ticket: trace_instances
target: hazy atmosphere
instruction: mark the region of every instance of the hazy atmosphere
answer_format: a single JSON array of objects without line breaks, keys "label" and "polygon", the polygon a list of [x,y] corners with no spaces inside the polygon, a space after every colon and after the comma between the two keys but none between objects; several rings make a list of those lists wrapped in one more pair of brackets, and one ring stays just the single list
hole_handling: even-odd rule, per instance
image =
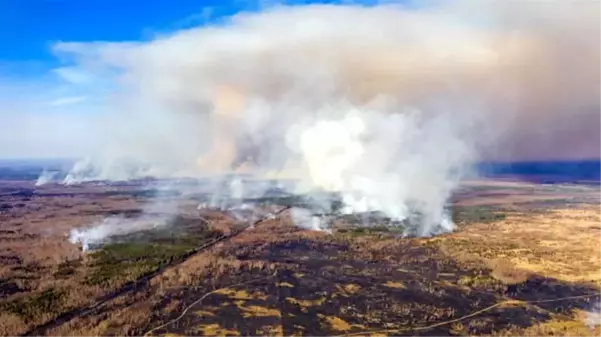
[{"label": "hazy atmosphere", "polygon": [[[443,209],[454,188],[476,162],[490,160],[545,160],[598,158],[600,153],[599,14],[593,1],[564,2],[449,1],[420,3],[274,5],[217,19],[201,26],[161,33],[141,41],[51,41],[49,47],[61,65],[16,84],[7,79],[2,115],[7,127],[0,142],[0,154],[9,157],[66,157],[78,159],[64,181],[70,183],[93,180],[123,180],[148,177],[199,177],[230,172],[249,173],[263,178],[296,179],[299,183],[292,192],[318,189],[340,193],[348,210],[379,210],[394,218],[405,219],[415,209],[426,216],[425,223],[445,223]],[[45,102],[36,101],[41,92],[58,91]],[[49,85],[49,76],[62,85]]]},{"label": "hazy atmosphere", "polygon": [[377,132],[380,138],[371,142],[415,142],[408,132],[420,132],[434,138],[431,142],[460,142],[455,151],[477,151],[486,158],[512,160],[599,158],[599,12],[595,1],[446,1],[430,2],[328,5],[268,5],[207,21],[202,25],[147,34],[143,40],[79,41],[46,41],[53,60],[45,61],[52,67],[21,75],[12,70],[20,64],[7,61],[0,70],[0,121],[4,127],[0,140],[0,157],[90,157],[106,163],[126,158],[163,169],[199,169],[197,159],[218,154],[217,160],[205,159],[213,165],[229,165],[240,149],[236,142],[245,137],[253,139],[246,145],[261,149],[262,164],[279,169],[302,151],[294,130],[311,126],[316,119],[339,119],[355,110],[369,120],[368,130],[375,130],[376,119],[397,118],[395,123],[384,122],[391,130]]},{"label": "hazy atmosphere", "polygon": [[245,335],[489,335],[493,336],[600,335],[601,239],[599,235],[601,170],[600,2],[596,0],[516,0],[282,1],[150,0],[146,1],[0,0],[0,336],[29,335]]}]

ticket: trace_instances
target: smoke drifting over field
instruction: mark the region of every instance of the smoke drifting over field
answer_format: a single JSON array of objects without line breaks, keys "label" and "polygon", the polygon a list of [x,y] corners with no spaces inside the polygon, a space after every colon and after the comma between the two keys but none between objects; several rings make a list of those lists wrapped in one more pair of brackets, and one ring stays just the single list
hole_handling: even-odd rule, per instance
[{"label": "smoke drifting over field", "polygon": [[56,53],[76,59],[78,68],[110,75],[120,84],[109,115],[95,127],[107,133],[98,152],[76,165],[65,181],[76,182],[88,179],[126,179],[144,176],[167,177],[216,175],[233,172],[249,173],[261,178],[294,178],[300,181],[293,190],[298,193],[318,189],[341,194],[345,212],[381,211],[391,218],[404,219],[417,212],[421,215],[419,235],[453,229],[443,210],[448,197],[470,165],[482,158],[532,158],[533,152],[543,157],[553,153],[554,139],[570,139],[566,153],[581,157],[599,154],[599,11],[595,2],[577,1],[474,1],[452,2],[412,9],[392,4],[374,6],[326,5],[276,7],[259,12],[237,15],[218,24],[186,30],[148,42],[114,43],[61,43],[55,46]]},{"label": "smoke drifting over field", "polygon": [[158,218],[144,217],[137,219],[126,219],[122,217],[115,216],[106,218],[86,228],[74,229],[70,232],[69,241],[75,244],[81,244],[82,250],[87,251],[94,245],[102,245],[108,237],[118,235],[123,235],[138,231],[153,229],[164,226],[168,224],[169,218]]}]

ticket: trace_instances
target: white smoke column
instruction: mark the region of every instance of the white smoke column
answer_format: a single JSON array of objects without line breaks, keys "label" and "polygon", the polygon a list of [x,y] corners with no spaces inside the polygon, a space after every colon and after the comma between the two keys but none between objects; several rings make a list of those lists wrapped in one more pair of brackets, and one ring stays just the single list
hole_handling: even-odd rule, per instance
[{"label": "white smoke column", "polygon": [[303,156],[307,164],[313,183],[329,191],[339,191],[345,188],[345,180],[343,175],[347,170],[352,169],[359,164],[359,161],[364,154],[364,149],[362,144],[359,139],[365,128],[364,123],[357,113],[354,115],[347,115],[343,120],[318,120],[315,125],[304,130],[300,138],[300,145]]},{"label": "white smoke column", "polygon": [[[180,203],[179,197],[163,197],[159,195],[154,195],[142,208],[140,214],[133,217],[127,217],[120,215],[108,216],[103,219],[70,231],[68,240],[74,244],[80,244],[83,251],[89,250],[91,245],[99,245],[107,242],[111,237],[130,234],[137,232],[155,229],[169,225],[176,217],[179,211]],[[153,189],[159,193],[164,191],[168,192],[172,191],[185,192],[184,189],[177,190],[177,186],[168,182],[156,182],[158,183],[146,185],[146,189]]]},{"label": "white smoke column", "polygon": [[[598,134],[598,123],[589,123],[599,116],[599,57],[598,6],[587,2],[547,2],[535,4],[493,0],[481,2],[447,2],[443,5],[413,9],[395,5],[362,6],[332,5],[277,7],[262,12],[239,15],[214,26],[195,28],[148,42],[97,44],[62,43],[55,50],[78,58],[80,66],[118,72],[121,91],[117,95],[113,122],[102,126],[111,131],[105,146],[80,171],[107,178],[123,179],[141,175],[164,176],[218,174],[241,170],[260,176],[290,176],[299,179],[304,190],[321,189],[342,193],[347,212],[377,210],[399,220],[421,214],[420,236],[453,228],[444,212],[445,203],[464,172],[484,152],[489,158],[500,152],[491,146],[501,137],[510,142],[532,132],[581,136],[580,125]],[[529,147],[530,142],[519,143],[519,152]],[[553,145],[544,144],[544,152],[552,152]]]},{"label": "white smoke column", "polygon": [[323,231],[331,233],[330,223],[329,225],[324,218],[317,216],[313,215],[309,210],[301,208],[294,207],[290,209],[290,215],[294,223],[298,226],[305,229],[316,231]]},{"label": "white smoke column", "polygon": [[70,231],[69,241],[74,244],[81,244],[83,251],[87,251],[92,244],[101,244],[105,242],[108,237],[119,235],[123,235],[140,231],[156,228],[167,224],[168,218],[155,218],[145,217],[133,219],[129,219],[118,216],[106,218],[85,228],[74,229]]},{"label": "white smoke column", "polygon": [[40,186],[51,183],[60,182],[59,178],[58,180],[59,174],[61,172],[54,171],[50,171],[44,170],[40,175],[36,181],[35,186]]},{"label": "white smoke column", "polygon": [[106,218],[87,227],[74,229],[70,231],[69,237],[69,241],[74,244],[81,244],[82,251],[88,251],[91,245],[98,245],[106,242],[107,238],[118,235],[123,235],[139,231],[151,229],[167,225],[169,218],[161,217],[151,218],[153,217],[144,217],[133,219],[129,219],[118,216]]},{"label": "white smoke column", "polygon": [[273,219],[282,206],[270,205],[261,205],[252,200],[269,197],[269,189],[275,185],[271,181],[260,180],[252,180],[244,179],[239,176],[234,176],[229,179],[225,178],[216,178],[212,181],[212,185],[205,190],[212,194],[210,201],[199,204],[197,210],[212,209],[216,209],[225,212],[236,220],[244,222],[252,227],[255,222],[264,220]]},{"label": "white smoke column", "polygon": [[230,183],[230,192],[231,198],[240,200],[244,198],[244,187],[242,179],[239,177],[234,177]]},{"label": "white smoke column", "polygon": [[586,325],[592,329],[596,328],[596,326],[601,325],[601,302],[599,299],[595,299],[593,305],[589,308],[591,309],[586,310]]},{"label": "white smoke column", "polygon": [[[473,150],[452,133],[451,120],[420,121],[420,112],[416,110],[395,114],[383,114],[365,107],[362,111],[351,109],[342,120],[318,120],[315,125],[307,128],[301,135],[301,148],[313,183],[327,190],[342,193],[345,213],[379,211],[396,220],[405,220],[415,211],[424,217],[418,234],[427,235],[436,232],[453,230],[453,225],[444,212],[445,202],[458,182],[463,165],[472,159]],[[444,142],[444,153],[440,148]]]}]

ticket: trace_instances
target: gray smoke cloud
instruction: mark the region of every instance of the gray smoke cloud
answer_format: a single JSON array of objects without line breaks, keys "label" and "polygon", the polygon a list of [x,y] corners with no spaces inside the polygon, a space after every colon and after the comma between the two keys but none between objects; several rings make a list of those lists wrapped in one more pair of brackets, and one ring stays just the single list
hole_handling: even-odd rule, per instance
[{"label": "gray smoke cloud", "polygon": [[391,3],[373,6],[339,5],[278,6],[258,12],[239,14],[217,24],[181,31],[146,42],[100,43],[58,43],[55,52],[76,61],[75,67],[110,76],[119,86],[112,99],[110,112],[95,127],[108,135],[88,158],[75,166],[66,181],[71,183],[94,179],[122,180],[145,176],[163,177],[216,175],[233,172],[248,173],[266,179],[297,178],[296,193],[319,190],[341,194],[345,212],[379,211],[394,219],[406,219],[416,212],[421,215],[419,234],[426,235],[453,228],[444,211],[449,196],[471,164],[480,159],[545,159],[551,157],[599,157],[599,7],[595,1],[552,1],[530,2],[500,1],[448,1],[409,8]]},{"label": "gray smoke cloud", "polygon": [[107,239],[119,235],[124,235],[140,231],[163,227],[167,225],[170,219],[166,217],[155,217],[144,216],[134,219],[129,219],[119,216],[115,216],[105,218],[86,227],[72,229],[69,234],[69,242],[80,245],[83,251],[87,251],[103,244],[105,244]]}]

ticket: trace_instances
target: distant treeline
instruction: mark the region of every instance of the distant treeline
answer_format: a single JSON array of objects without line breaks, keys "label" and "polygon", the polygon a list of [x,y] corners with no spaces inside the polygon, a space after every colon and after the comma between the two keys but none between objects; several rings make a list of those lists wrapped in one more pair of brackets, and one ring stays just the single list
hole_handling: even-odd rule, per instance
[{"label": "distant treeline", "polygon": [[556,161],[534,162],[487,163],[482,163],[477,166],[478,172],[485,176],[514,176],[543,183],[580,182],[597,182],[601,181],[601,161],[597,160],[584,160],[582,161]]},{"label": "distant treeline", "polygon": [[[586,182],[588,183],[601,181],[601,160],[583,160],[581,161],[550,161],[528,162],[491,162],[481,163],[476,166],[477,172],[482,175],[492,177],[500,176],[517,177],[542,183],[579,182]],[[0,159],[0,180],[36,180],[44,170],[66,173],[73,163],[73,160],[65,159],[61,159],[51,160],[47,159],[31,160],[12,160]]]},{"label": "distant treeline", "polygon": [[35,180],[39,177],[43,170],[43,168],[30,167],[20,168],[4,167],[0,167],[0,180],[15,181],[26,181]]},{"label": "distant treeline", "polygon": [[29,160],[23,159],[0,159],[0,180],[7,180],[11,181],[20,180],[37,180],[41,173],[45,170],[49,171],[66,172],[73,164],[73,160],[67,159],[33,159]]}]

